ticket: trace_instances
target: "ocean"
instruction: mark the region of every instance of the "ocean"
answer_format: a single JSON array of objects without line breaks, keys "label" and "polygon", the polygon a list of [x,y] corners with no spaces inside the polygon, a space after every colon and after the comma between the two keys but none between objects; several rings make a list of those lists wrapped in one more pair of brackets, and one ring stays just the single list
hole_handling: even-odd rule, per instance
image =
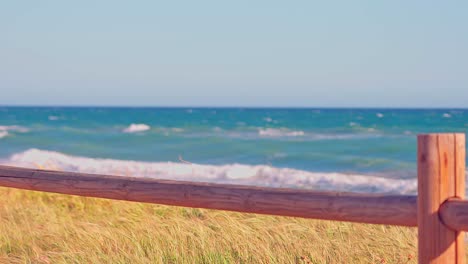
[{"label": "ocean", "polygon": [[91,107],[0,107],[0,164],[37,168],[165,179],[323,190],[408,194],[416,194],[416,137],[417,133],[440,132],[468,132],[468,110],[452,109],[341,109],[232,108],[113,108]]}]

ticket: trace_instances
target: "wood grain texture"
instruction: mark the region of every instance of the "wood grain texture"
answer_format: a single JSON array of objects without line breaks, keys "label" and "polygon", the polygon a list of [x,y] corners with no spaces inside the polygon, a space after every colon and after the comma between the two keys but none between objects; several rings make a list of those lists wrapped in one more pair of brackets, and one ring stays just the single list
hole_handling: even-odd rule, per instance
[{"label": "wood grain texture", "polygon": [[312,191],[293,189],[267,188],[248,186],[175,181],[115,176],[98,175],[40,170],[0,166],[0,186],[75,195],[160,204],[200,208],[217,209],[241,212],[287,216],[378,224],[412,226],[417,226],[417,200],[416,196],[383,195]]},{"label": "wood grain texture", "polygon": [[[466,185],[466,143],[465,134],[461,135],[457,135],[455,138],[455,154],[456,156],[455,161],[456,161],[455,168],[455,185],[455,198],[465,199]],[[457,237],[457,241],[456,243],[457,249],[457,259],[458,263],[466,263],[465,244],[465,234],[458,228],[456,233]],[[440,216],[440,210],[439,213]]]},{"label": "wood grain texture", "polygon": [[464,198],[464,190],[465,172],[464,165],[465,138],[464,134],[427,134],[418,136],[418,231],[418,243],[419,263],[429,263],[433,264],[440,263],[464,263],[464,243],[461,232],[453,230],[444,224],[439,216],[439,210],[441,206],[447,199],[455,197]]}]

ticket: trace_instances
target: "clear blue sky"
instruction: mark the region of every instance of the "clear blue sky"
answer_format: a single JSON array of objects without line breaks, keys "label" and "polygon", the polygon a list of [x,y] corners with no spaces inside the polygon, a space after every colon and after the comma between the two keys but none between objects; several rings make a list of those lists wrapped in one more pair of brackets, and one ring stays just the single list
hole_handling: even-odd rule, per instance
[{"label": "clear blue sky", "polygon": [[171,1],[15,1],[0,2],[0,105],[119,105],[142,106],[219,106],[404,107],[468,107],[468,1]]}]

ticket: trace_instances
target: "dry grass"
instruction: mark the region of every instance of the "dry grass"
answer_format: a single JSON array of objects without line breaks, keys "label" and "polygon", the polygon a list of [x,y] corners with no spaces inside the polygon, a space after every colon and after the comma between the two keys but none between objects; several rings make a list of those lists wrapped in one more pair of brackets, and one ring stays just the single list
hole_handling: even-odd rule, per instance
[{"label": "dry grass", "polygon": [[282,217],[276,217],[208,210],[192,209],[79,197],[0,188],[1,203],[0,210],[0,263],[7,263],[416,263],[416,228],[407,228],[334,222]]}]

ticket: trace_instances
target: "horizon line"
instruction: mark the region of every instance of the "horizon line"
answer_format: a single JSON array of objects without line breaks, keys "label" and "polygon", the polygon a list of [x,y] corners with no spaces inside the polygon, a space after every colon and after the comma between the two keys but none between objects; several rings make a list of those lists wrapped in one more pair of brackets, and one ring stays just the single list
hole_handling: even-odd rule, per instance
[{"label": "horizon line", "polygon": [[377,109],[388,110],[392,109],[397,110],[468,110],[468,107],[448,107],[444,106],[436,107],[428,107],[418,106],[414,107],[398,106],[328,106],[217,106],[201,105],[197,106],[191,105],[176,105],[172,106],[166,105],[156,105],[151,106],[143,105],[139,106],[125,105],[34,105],[22,104],[14,105],[0,104],[0,107],[17,108],[136,108],[145,109],[143,108],[178,109],[188,108],[199,109],[208,109],[212,108],[223,109]]}]

